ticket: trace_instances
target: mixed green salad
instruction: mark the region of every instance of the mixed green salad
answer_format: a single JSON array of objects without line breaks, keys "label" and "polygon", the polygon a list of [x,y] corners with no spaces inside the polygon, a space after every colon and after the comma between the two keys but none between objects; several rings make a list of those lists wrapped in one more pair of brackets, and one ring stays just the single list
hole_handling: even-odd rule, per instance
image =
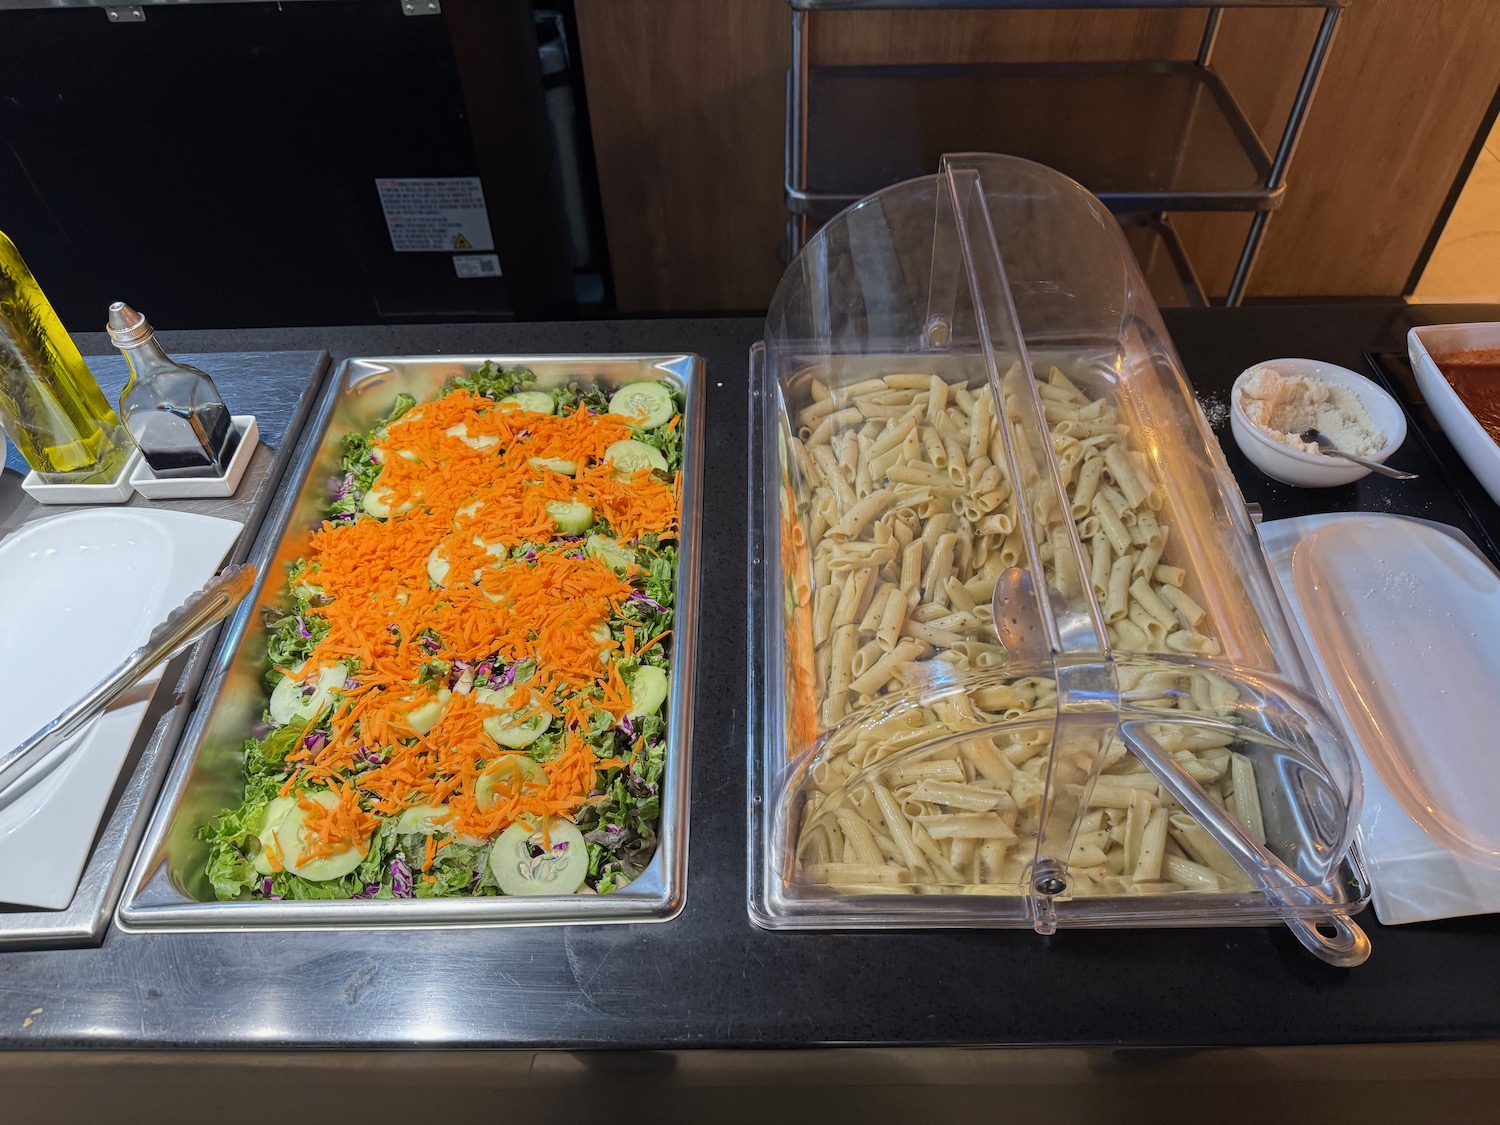
[{"label": "mixed green salad", "polygon": [[343,438],[342,478],[333,483],[326,520],[288,571],[285,600],[266,622],[269,700],[262,726],[244,745],[246,788],[240,806],[218,813],[198,833],[209,845],[208,875],[218,899],[346,899],[608,893],[637,877],[656,850],[670,688],[683,439],[680,393],[661,382],[539,389],[531,371],[487,365],[448,381],[430,403],[403,395],[372,429]]}]

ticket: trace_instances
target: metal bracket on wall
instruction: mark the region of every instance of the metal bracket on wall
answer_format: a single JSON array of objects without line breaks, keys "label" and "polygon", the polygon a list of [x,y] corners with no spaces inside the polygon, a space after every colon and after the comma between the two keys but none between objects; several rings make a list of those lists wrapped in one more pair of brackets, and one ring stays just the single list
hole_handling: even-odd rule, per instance
[{"label": "metal bracket on wall", "polygon": [[107,17],[110,22],[120,23],[135,22],[142,22],[146,19],[143,7],[139,6],[108,6],[106,10]]},{"label": "metal bracket on wall", "polygon": [[402,0],[402,11],[409,16],[419,16],[441,14],[440,0]]}]

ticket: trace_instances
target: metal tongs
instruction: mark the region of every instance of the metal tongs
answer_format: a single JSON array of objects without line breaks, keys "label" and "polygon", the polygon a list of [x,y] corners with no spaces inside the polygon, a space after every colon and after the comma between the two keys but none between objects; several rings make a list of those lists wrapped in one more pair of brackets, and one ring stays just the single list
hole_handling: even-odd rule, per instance
[{"label": "metal tongs", "polygon": [[75,703],[12,750],[0,754],[0,801],[58,746],[67,740],[157,667],[199,639],[222,620],[249,594],[257,574],[252,564],[231,565],[190,596],[153,630],[145,644],[133,652],[112,672]]}]

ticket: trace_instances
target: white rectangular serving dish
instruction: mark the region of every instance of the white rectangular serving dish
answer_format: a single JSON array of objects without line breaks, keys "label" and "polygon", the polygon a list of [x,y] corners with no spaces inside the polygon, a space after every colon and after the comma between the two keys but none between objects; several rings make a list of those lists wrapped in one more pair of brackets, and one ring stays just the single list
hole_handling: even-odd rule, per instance
[{"label": "white rectangular serving dish", "polygon": [[27,473],[22,482],[22,489],[41,505],[120,504],[129,500],[133,493],[132,476],[142,460],[139,449],[130,454],[120,472],[112,481],[97,483],[47,483],[34,471]]},{"label": "white rectangular serving dish", "polygon": [[1437,366],[1432,356],[1470,350],[1500,349],[1500,322],[1413,327],[1408,334],[1409,358],[1420,390],[1438,423],[1465,463],[1494,501],[1500,504],[1500,448],[1464,404]]},{"label": "white rectangular serving dish", "polygon": [[1308,645],[1308,656],[1360,760],[1365,790],[1357,841],[1371,878],[1375,911],[1385,926],[1500,911],[1500,813],[1493,799],[1500,777],[1489,739],[1500,722],[1500,575],[1463,533],[1453,527],[1386,513],[1348,512],[1312,515],[1263,523],[1258,528],[1290,613]]},{"label": "white rectangular serving dish", "polygon": [[259,433],[256,418],[250,415],[232,416],[231,422],[238,436],[238,444],[224,475],[216,477],[157,478],[143,458],[129,477],[130,483],[142,497],[152,500],[210,498],[232,496],[252,459],[259,442]]}]

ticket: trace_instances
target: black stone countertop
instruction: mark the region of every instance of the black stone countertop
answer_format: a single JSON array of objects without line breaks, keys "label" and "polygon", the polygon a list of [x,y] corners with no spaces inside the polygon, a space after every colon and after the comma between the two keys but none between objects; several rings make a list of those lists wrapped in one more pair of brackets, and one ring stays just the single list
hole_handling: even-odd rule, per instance
[{"label": "black stone countertop", "polygon": [[[109,934],[100,949],[0,953],[0,1044],[16,1046],[336,1046],[415,1045],[632,1047],[838,1044],[1267,1044],[1500,1037],[1500,920],[1487,917],[1388,929],[1363,913],[1375,952],[1365,966],[1346,972],[1318,962],[1281,928],[1069,931],[1044,939],[1027,930],[772,934],[753,927],[746,912],[745,601],[746,354],[761,325],[748,318],[508,325],[162,333],[167,349],[194,353],[324,347],[334,354],[696,351],[707,359],[708,435],[704,504],[703,600],[693,771],[688,897],[683,915],[668,924],[545,929],[166,935]],[[1365,351],[1402,351],[1410,322],[1500,319],[1500,309],[1371,303],[1172,312],[1166,319],[1187,368],[1205,399],[1224,399],[1235,374],[1255,361],[1291,355],[1325,359],[1365,371]],[[1225,444],[1248,500],[1261,502],[1268,518],[1350,507],[1406,512],[1493,534],[1459,503],[1421,441],[1410,440],[1392,462],[1425,473],[1422,490],[1372,478],[1341,489],[1297,491],[1270,483]],[[82,337],[85,351],[103,351],[102,337]]]}]

